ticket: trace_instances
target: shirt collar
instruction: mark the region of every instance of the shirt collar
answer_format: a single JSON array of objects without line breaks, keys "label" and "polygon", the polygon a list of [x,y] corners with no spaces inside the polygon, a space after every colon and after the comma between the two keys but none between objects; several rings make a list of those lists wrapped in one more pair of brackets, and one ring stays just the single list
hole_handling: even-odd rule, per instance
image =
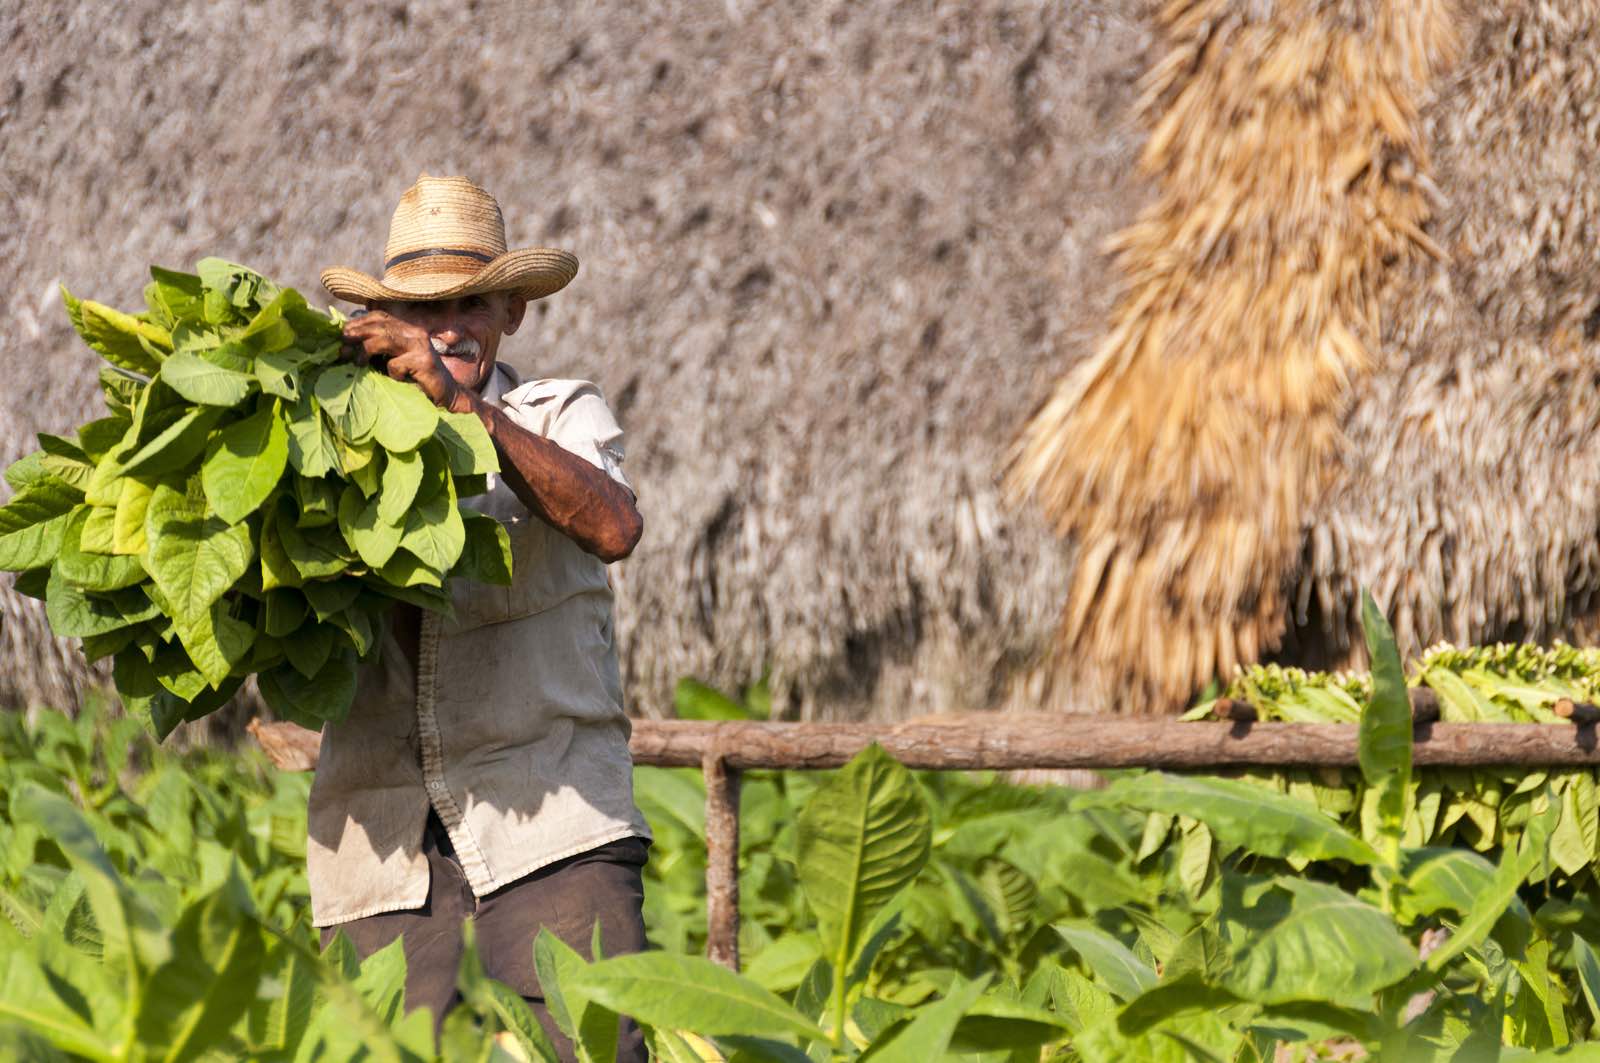
[{"label": "shirt collar", "polygon": [[497,361],[488,378],[480,390],[480,395],[486,402],[497,406],[501,404],[505,393],[515,388],[520,382],[518,375],[514,369]]}]

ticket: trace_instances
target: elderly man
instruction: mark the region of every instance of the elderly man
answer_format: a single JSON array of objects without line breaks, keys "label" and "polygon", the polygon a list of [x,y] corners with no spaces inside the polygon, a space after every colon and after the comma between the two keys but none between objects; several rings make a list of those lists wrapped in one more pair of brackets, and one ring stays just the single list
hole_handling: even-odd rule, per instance
[{"label": "elderly man", "polygon": [[[527,302],[561,290],[577,272],[573,255],[546,249],[508,250],[497,201],[467,179],[423,176],[402,197],[391,224],[382,280],[348,268],[327,269],[321,279],[332,295],[365,306],[345,327],[346,354],[418,387],[440,408],[478,415],[495,444],[502,469],[486,495],[464,501],[503,522],[513,545],[514,583],[509,589],[462,582],[453,587],[453,618],[398,606],[377,660],[364,670],[348,720],[326,728],[310,801],[308,863],[315,921],[326,941],[341,930],[364,957],[402,935],[408,963],[407,1005],[430,1007],[439,1019],[454,1001],[463,918],[471,916],[487,972],[525,995],[564,1054],[572,1054],[547,1013],[533,965],[533,941],[545,927],[586,955],[596,922],[606,955],[643,949],[642,872],[651,835],[632,798],[629,723],[623,713],[607,563],[629,556],[643,529],[632,489],[622,474],[622,432],[595,386],[575,380],[520,380],[497,360],[501,339],[521,326]],[[624,1023],[621,1058],[645,1059],[638,1027]]]}]

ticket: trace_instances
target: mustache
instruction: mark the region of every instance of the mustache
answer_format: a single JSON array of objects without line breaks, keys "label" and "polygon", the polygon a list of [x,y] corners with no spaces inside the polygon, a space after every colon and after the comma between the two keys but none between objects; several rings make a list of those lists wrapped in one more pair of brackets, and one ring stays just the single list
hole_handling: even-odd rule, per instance
[{"label": "mustache", "polygon": [[447,344],[438,337],[430,337],[430,343],[434,352],[441,357],[451,356],[466,359],[476,359],[482,351],[480,345],[476,340],[469,338],[464,338],[452,344]]}]

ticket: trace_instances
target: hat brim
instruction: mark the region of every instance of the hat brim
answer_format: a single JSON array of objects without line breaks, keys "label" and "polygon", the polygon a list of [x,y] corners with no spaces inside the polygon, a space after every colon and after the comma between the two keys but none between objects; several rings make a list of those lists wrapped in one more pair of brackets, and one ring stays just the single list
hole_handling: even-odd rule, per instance
[{"label": "hat brim", "polygon": [[321,283],[336,298],[357,303],[384,301],[420,302],[457,298],[494,291],[505,291],[530,301],[550,295],[565,287],[577,275],[578,259],[566,251],[544,248],[512,250],[496,258],[472,275],[455,274],[440,276],[430,284],[428,277],[419,277],[417,283],[404,289],[393,287],[363,272],[347,267],[331,267],[321,273]]}]

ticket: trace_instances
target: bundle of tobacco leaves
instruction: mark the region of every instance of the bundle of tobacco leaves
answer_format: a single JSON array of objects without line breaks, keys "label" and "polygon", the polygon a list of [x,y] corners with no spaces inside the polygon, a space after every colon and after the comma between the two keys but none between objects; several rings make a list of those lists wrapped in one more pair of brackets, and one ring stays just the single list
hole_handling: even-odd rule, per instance
[{"label": "bundle of tobacco leaves", "polygon": [[510,542],[497,520],[458,507],[458,499],[485,490],[485,475],[499,469],[494,448],[477,417],[440,411],[414,386],[339,360],[340,322],[240,265],[206,258],[192,275],[153,268],[144,313],[128,314],[62,293],[77,332],[111,364],[99,373],[108,415],[81,426],[72,438],[40,434],[40,448],[5,470],[15,496],[0,511],[0,570],[17,572],[17,590],[43,600],[55,634],[80,639],[89,660],[114,656],[113,680],[125,703],[162,735],[221,706],[252,673],[265,700],[279,716],[314,728],[345,717],[354,694],[357,662],[375,653],[388,614],[397,600],[448,613],[451,577],[510,583]]}]

